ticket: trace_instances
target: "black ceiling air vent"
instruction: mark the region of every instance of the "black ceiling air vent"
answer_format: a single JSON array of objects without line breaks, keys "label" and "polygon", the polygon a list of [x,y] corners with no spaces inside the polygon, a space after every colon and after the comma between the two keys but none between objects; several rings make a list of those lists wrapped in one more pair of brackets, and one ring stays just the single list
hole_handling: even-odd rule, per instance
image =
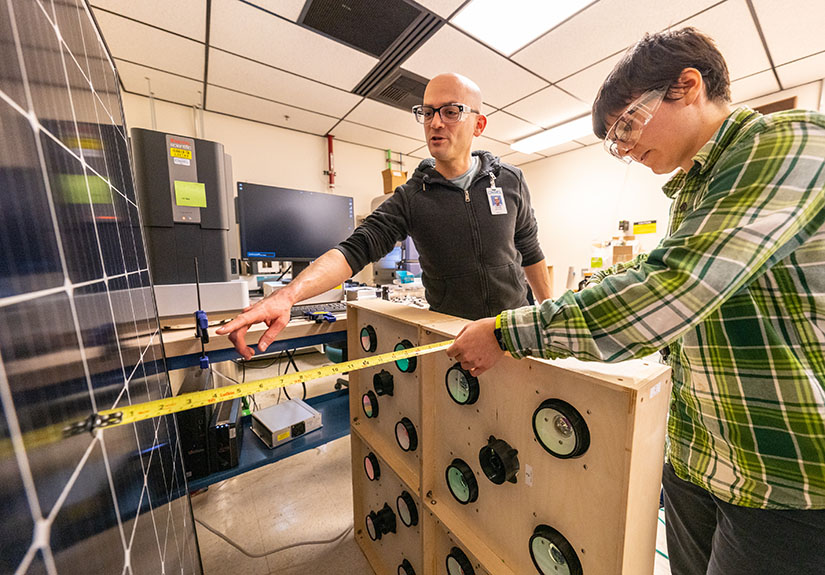
[{"label": "black ceiling air vent", "polygon": [[414,105],[421,103],[427,79],[401,69],[402,63],[441,28],[445,22],[442,18],[405,0],[308,0],[297,23],[332,39],[379,58],[377,64],[358,84],[352,92],[407,111]]},{"label": "black ceiling air vent", "polygon": [[414,105],[421,103],[426,85],[427,79],[400,68],[404,61],[439,30],[444,24],[444,20],[428,12],[422,12],[420,17],[408,27],[403,36],[399,37],[382,57],[376,65],[353,90],[353,92],[407,111]]},{"label": "black ceiling air vent", "polygon": [[372,99],[408,111],[415,105],[422,103],[425,87],[428,80],[405,70],[398,68],[368,95]]},{"label": "black ceiling air vent", "polygon": [[299,18],[298,23],[331,38],[374,56],[379,59],[417,18],[421,16],[422,10],[402,0],[308,0]]}]

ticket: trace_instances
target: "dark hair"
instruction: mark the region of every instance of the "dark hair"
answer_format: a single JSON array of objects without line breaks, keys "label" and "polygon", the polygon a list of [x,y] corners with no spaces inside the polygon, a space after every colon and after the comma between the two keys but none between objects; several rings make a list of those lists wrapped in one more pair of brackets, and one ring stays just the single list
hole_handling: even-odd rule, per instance
[{"label": "dark hair", "polygon": [[601,87],[592,108],[593,133],[603,140],[607,131],[605,124],[607,117],[620,111],[636,98],[648,90],[659,88],[669,88],[666,99],[673,100],[681,98],[683,94],[677,82],[683,70],[687,68],[695,68],[702,74],[708,99],[717,102],[730,102],[730,97],[728,69],[724,59],[711,38],[691,26],[677,30],[645,35],[640,41],[627,51],[608,76]]}]

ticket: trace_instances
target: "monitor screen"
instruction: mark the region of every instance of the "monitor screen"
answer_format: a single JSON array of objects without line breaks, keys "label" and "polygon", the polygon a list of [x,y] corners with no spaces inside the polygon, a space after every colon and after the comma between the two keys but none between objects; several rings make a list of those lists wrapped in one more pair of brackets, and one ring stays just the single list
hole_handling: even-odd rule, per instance
[{"label": "monitor screen", "polygon": [[242,258],[249,260],[266,261],[287,261],[306,262],[316,259],[350,235],[354,228],[353,198],[318,192],[304,191],[242,182],[238,182],[238,202],[239,224]]}]

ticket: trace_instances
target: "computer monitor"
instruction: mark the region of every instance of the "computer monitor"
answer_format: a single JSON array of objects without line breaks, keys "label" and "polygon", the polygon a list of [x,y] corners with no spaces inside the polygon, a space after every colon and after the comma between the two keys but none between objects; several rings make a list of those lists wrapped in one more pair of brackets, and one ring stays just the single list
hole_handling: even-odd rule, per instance
[{"label": "computer monitor", "polygon": [[354,228],[353,198],[325,193],[305,191],[238,181],[238,208],[241,251],[242,259],[254,261],[291,261],[293,278],[311,262],[349,236]]}]

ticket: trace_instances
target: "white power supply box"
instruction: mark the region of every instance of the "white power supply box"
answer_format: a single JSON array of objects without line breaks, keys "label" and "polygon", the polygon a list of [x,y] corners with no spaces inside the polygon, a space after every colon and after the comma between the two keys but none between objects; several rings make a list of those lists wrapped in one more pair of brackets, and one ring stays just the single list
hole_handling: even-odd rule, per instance
[{"label": "white power supply box", "polygon": [[307,433],[322,427],[322,418],[320,413],[300,399],[293,399],[252,413],[252,430],[270,449],[288,442]]}]

